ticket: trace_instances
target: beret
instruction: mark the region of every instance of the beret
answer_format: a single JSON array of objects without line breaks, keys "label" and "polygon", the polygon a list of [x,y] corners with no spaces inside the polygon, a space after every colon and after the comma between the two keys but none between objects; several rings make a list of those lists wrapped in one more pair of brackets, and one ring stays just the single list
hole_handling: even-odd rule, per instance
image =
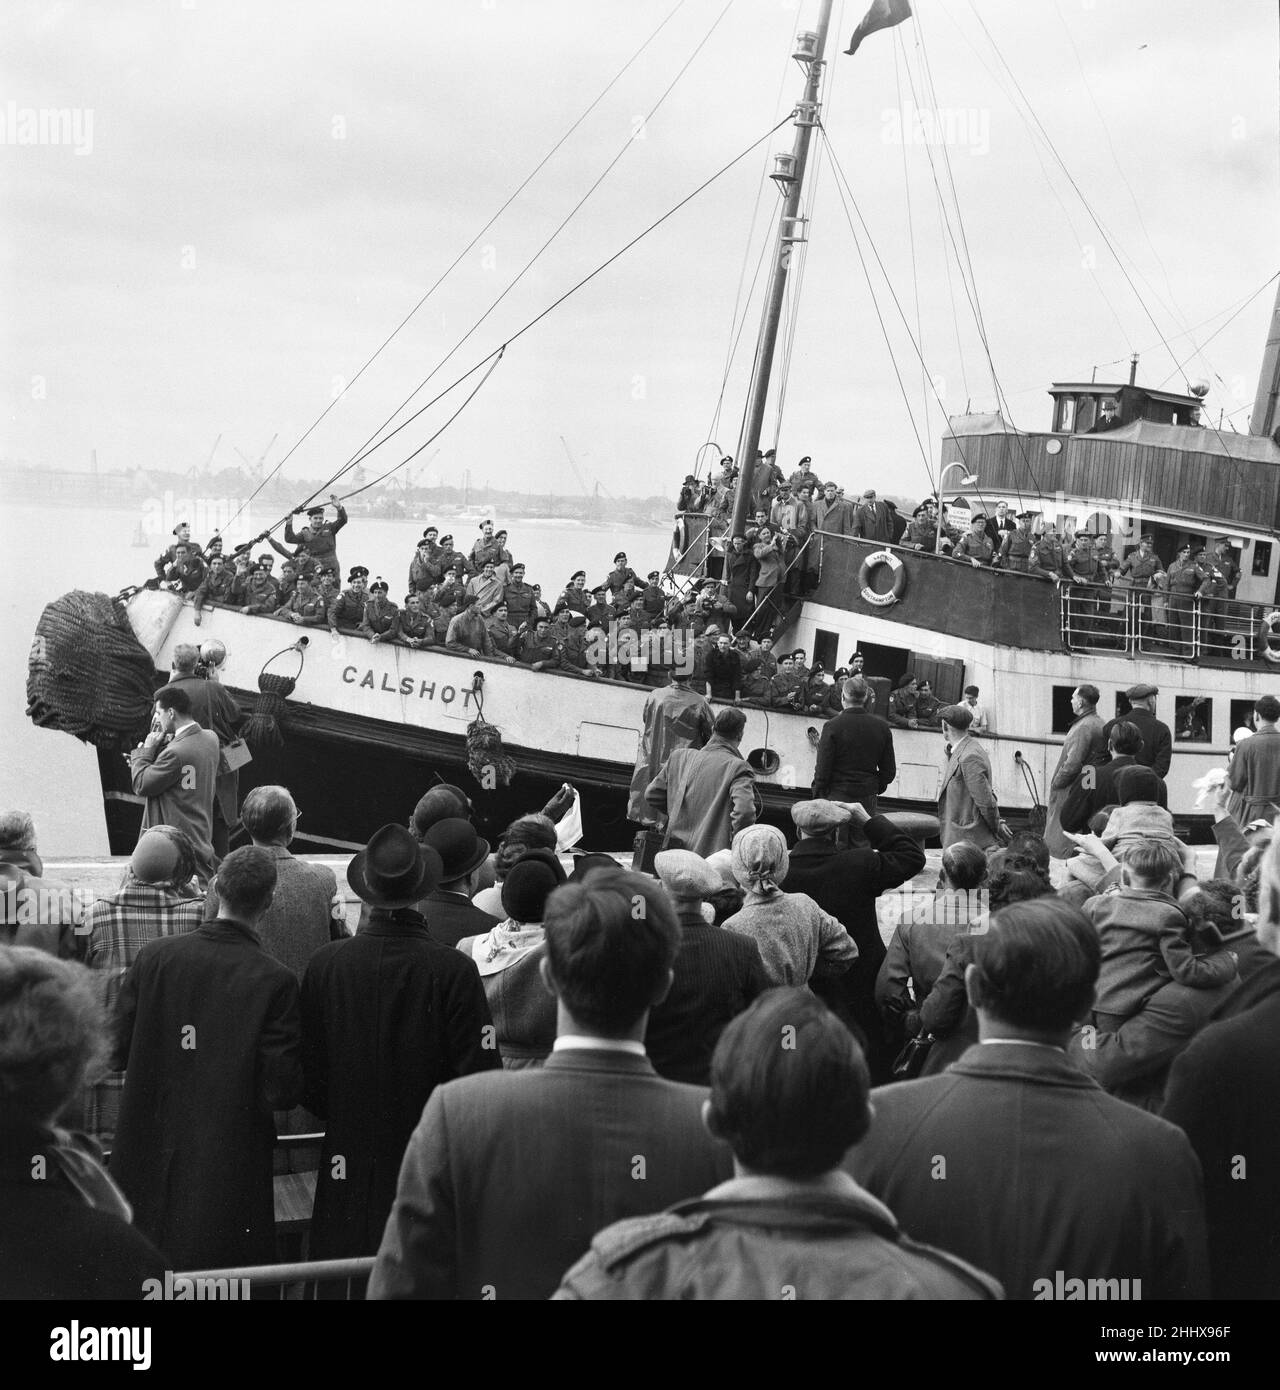
[{"label": "beret", "polygon": [[659,852],[653,860],[658,877],[671,896],[677,899],[700,900],[720,890],[723,885],[722,877],[701,856],[686,850],[672,849]]},{"label": "beret", "polygon": [[848,823],[852,818],[852,814],[846,806],[827,799],[814,799],[796,803],[791,808],[792,819],[798,829],[812,833],[819,833]]}]

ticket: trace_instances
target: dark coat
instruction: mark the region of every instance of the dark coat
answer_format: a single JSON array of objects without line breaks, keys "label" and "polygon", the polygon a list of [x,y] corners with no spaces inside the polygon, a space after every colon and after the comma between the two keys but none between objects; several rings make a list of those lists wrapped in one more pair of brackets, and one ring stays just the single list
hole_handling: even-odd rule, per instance
[{"label": "dark coat", "polygon": [[1280,1299],[1280,1142],[1280,1075],[1275,1064],[1280,1052],[1280,977],[1272,976],[1269,992],[1243,1014],[1209,1025],[1176,1059],[1168,1077],[1163,1116],[1186,1132],[1202,1166],[1208,1225],[1212,1296],[1216,1299]]},{"label": "dark coat", "polygon": [[730,846],[734,835],[758,819],[754,796],[754,772],[739,752],[738,746],[715,734],[703,749],[677,748],[645,792],[646,805],[668,817],[663,848],[683,848],[706,857]]},{"label": "dark coat", "polygon": [[[501,920],[477,908],[462,894],[437,890],[415,905],[417,910],[425,917],[430,938],[446,946],[455,947],[463,938],[487,934]],[[361,929],[365,926],[368,914],[362,912]]]},{"label": "dark coat", "polygon": [[873,1082],[888,1076],[882,1041],[882,1024],[875,1002],[875,984],[885,952],[877,918],[876,901],[880,894],[906,883],[925,867],[924,849],[882,815],[868,820],[865,831],[870,847],[839,849],[832,838],[801,839],[790,851],[790,865],[784,886],[787,893],[804,893],[843,924],[857,946],[859,955],[847,972],[837,977],[815,977],[810,987],[846,1020],[851,1018],[866,1038]]},{"label": "dark coat", "polygon": [[1010,1299],[1033,1299],[1041,1279],[1140,1279],[1142,1300],[1201,1298],[1207,1292],[1207,1260],[1199,1165],[1185,1136],[1173,1126],[1109,1096],[1056,1049],[1011,1043],[974,1046],[944,1074],[876,1089],[871,1097],[876,1111],[869,1135],[851,1153],[846,1166],[858,1181],[888,1206],[914,1238],[945,1248],[998,1278]]},{"label": "dark coat", "polygon": [[273,1111],[291,1109],[302,1095],[298,982],[287,968],[268,956],[250,928],[222,918],[187,934],[147,942],[124,979],[117,1008],[118,1028],[113,1066],[127,1071],[110,1170],[134,1207],[135,1225],[167,1254],[178,1270],[271,1263],[276,1258],[272,1161],[276,1134]]},{"label": "dark coat", "polygon": [[[1134,708],[1124,718],[1124,722],[1134,723],[1140,730],[1144,741],[1143,747],[1136,756],[1136,761],[1142,765],[1152,768],[1162,779],[1167,776],[1171,762],[1173,740],[1170,729],[1149,710]],[[1115,718],[1104,725],[1104,737],[1109,740],[1112,729],[1120,720]]]},{"label": "dark coat", "polygon": [[650,1012],[644,1044],[656,1070],[666,1079],[696,1085],[709,1085],[711,1057],[724,1027],[770,986],[757,944],[753,938],[706,923],[695,906],[679,905],[681,941],[673,967],[674,981],[665,1001]]},{"label": "dark coat", "polygon": [[823,726],[817,753],[812,791],[814,798],[861,801],[882,794],[897,775],[892,732],[887,720],[863,711],[847,709]]},{"label": "dark coat", "polygon": [[[1138,757],[1127,755],[1113,756],[1109,762],[1093,769],[1093,787],[1086,786],[1087,778],[1082,776],[1068,793],[1061,815],[1061,823],[1064,830],[1075,832],[1083,831],[1094,814],[1106,807],[1120,804],[1115,782],[1127,766],[1145,766]],[[1161,777],[1157,798],[1159,806],[1168,807],[1167,790]]]},{"label": "dark coat", "polygon": [[[142,1299],[144,1280],[164,1277],[165,1259],[149,1240],[118,1216],[91,1206],[61,1172],[50,1133],[26,1128],[6,1128],[0,1133],[0,1300],[33,1300]],[[44,1158],[44,1171],[37,1171],[36,1157]]]},{"label": "dark coat", "polygon": [[374,911],[368,926],[351,939],[323,946],[312,958],[302,986],[304,1105],[327,1122],[311,1228],[310,1258],[326,1259],[375,1254],[390,1212],[404,1150],[435,1086],[463,1075],[501,1066],[489,1009],[475,965],[461,953],[432,940],[419,913]]},{"label": "dark coat", "polygon": [[731,1177],[733,1159],[727,1147],[710,1139],[700,1117],[707,1091],[661,1079],[646,1058],[606,1049],[553,1053],[543,1068],[472,1075],[435,1089],[408,1147],[395,1200],[369,1286],[370,1298],[543,1300],[555,1291],[566,1271],[586,1252],[595,1233],[615,1221],[660,1210]]}]

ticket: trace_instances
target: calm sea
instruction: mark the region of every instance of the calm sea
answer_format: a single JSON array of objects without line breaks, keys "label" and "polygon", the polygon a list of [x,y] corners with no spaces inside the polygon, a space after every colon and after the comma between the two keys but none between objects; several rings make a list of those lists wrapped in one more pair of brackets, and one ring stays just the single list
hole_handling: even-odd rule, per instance
[{"label": "calm sea", "polygon": [[[44,605],[73,588],[114,593],[153,574],[152,565],[174,520],[166,506],[127,504],[115,509],[14,504],[0,508],[0,545],[6,581],[0,601],[0,742],[0,809],[26,808],[35,818],[41,854],[68,859],[108,853],[95,752],[70,736],[37,728],[26,717],[26,673],[31,640]],[[592,584],[604,578],[618,549],[626,550],[637,572],[664,566],[669,536],[659,529],[638,530],[564,521],[509,522],[495,515],[496,524],[508,527],[513,557],[527,563],[529,582],[540,583],[551,600],[577,568],[586,569]],[[431,520],[391,521],[354,517],[339,538],[339,555],[345,568],[358,563],[389,580],[393,601],[402,597],[415,544]],[[436,523],[465,551],[479,535],[474,521],[440,517]],[[228,539],[234,543],[277,519],[265,514],[230,530]],[[151,531],[147,548],[134,547],[131,542],[140,525]],[[207,539],[197,525],[197,539]],[[392,808],[397,818],[406,808]]]}]

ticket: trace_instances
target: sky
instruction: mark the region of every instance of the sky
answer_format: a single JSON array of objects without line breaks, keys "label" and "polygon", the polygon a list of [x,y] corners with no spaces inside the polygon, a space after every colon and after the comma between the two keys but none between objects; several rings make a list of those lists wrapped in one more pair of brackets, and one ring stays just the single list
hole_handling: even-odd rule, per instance
[{"label": "sky", "polygon": [[[289,479],[332,474],[354,457],[505,290],[507,295],[416,398],[413,410],[455,381],[732,160],[734,167],[515,342],[457,419],[429,443],[481,378],[480,371],[368,458],[369,478],[419,451],[412,480],[564,492],[599,486],[606,497],[674,492],[698,459],[736,452],[762,292],[752,276],[780,205],[765,171],[793,139],[790,124],[765,138],[800,96],[804,74],[789,57],[795,30],[816,25],[819,0],[299,0],[6,3],[0,10],[0,458],[51,468],[158,469],[201,469],[220,435],[213,470],[262,454]],[[787,466],[809,453],[820,476],[909,496],[929,491],[946,413],[992,409],[1000,389],[1016,426],[1046,429],[1051,380],[1126,379],[1129,353],[1140,350],[1139,381],[1172,389],[1205,379],[1210,413],[1246,430],[1280,266],[1277,9],[1259,0],[916,0],[916,18],[841,55],[866,0],[836,0],[823,123],[811,160],[810,222],[779,429],[777,376],[765,434]],[[486,224],[632,58],[634,62],[490,229]],[[448,275],[358,382],[355,373],[448,270]],[[854,241],[852,196],[870,234]]]}]

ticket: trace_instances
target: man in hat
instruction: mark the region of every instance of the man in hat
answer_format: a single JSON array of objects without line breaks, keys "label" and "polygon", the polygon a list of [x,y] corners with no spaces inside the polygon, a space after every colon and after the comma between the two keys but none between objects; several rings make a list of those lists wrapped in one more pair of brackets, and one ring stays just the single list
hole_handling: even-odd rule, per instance
[{"label": "man in hat", "polygon": [[604,586],[609,592],[611,601],[616,605],[624,603],[629,605],[632,599],[631,591],[636,583],[636,573],[629,565],[626,553],[620,551],[614,557],[613,568],[604,581]]},{"label": "man in hat", "polygon": [[[1194,557],[1194,546],[1187,540],[1179,548],[1176,560],[1168,567],[1167,576],[1169,624],[1176,654],[1188,658],[1194,657],[1194,600],[1196,594],[1208,576],[1208,572]],[[1202,558],[1205,551],[1200,547],[1198,554]]]},{"label": "man in hat", "polygon": [[937,522],[936,507],[931,497],[915,508],[903,539],[902,544],[918,551],[933,553],[936,544]]},{"label": "man in hat", "polygon": [[510,581],[504,586],[503,597],[508,609],[508,620],[517,631],[530,621],[533,607],[534,596],[532,587],[525,582],[526,568],[523,563],[517,563],[512,567]]},{"label": "man in hat", "polygon": [[185,545],[188,549],[188,555],[201,553],[198,544],[192,541],[190,524],[186,521],[176,524],[171,533],[175,539],[155,561],[154,566],[157,577],[163,580],[169,567],[174,564],[177,557],[177,545]]},{"label": "man in hat", "polygon": [[347,589],[335,597],[330,603],[327,615],[327,621],[331,633],[356,631],[363,618],[367,597],[368,568],[358,565],[350,571]]},{"label": "man in hat", "polygon": [[1229,583],[1227,575],[1212,559],[1204,558],[1202,562],[1206,577],[1196,591],[1200,603],[1201,619],[1201,648],[1205,655],[1223,657],[1230,654],[1231,647],[1226,630],[1229,601]]},{"label": "man in hat", "polygon": [[479,573],[468,581],[464,594],[468,600],[475,599],[482,616],[487,618],[503,598],[505,589],[505,582],[497,576],[494,560],[486,558]]},{"label": "man in hat", "polygon": [[262,537],[287,563],[293,565],[295,574],[302,574],[311,579],[316,573],[318,566],[306,543],[300,543],[292,548],[282,544],[269,534],[263,533]]},{"label": "man in hat", "polygon": [[441,554],[440,559],[443,574],[447,576],[460,568],[464,577],[469,576],[473,571],[468,557],[455,547],[453,535],[447,534],[440,539]]},{"label": "man in hat", "polygon": [[417,592],[412,591],[406,595],[404,608],[400,611],[396,640],[402,644],[415,649],[431,646],[435,644],[435,625],[431,615],[424,606],[423,596]]},{"label": "man in hat", "polygon": [[673,967],[674,979],[668,997],[650,1012],[644,1045],[658,1073],[670,1080],[703,1087],[709,1080],[711,1056],[725,1026],[770,987],[757,942],[751,937],[717,928],[702,906],[724,886],[721,877],[703,858],[686,850],[670,849],[657,853],[654,867],[661,884],[672,900],[680,927],[680,944]]},{"label": "man in hat", "polygon": [[1129,712],[1110,721],[1104,727],[1104,735],[1109,741],[1112,731],[1122,720],[1136,726],[1142,738],[1142,747],[1133,756],[1138,763],[1152,769],[1161,780],[1167,776],[1171,762],[1173,738],[1169,726],[1155,717],[1154,710],[1159,687],[1141,682],[1124,692],[1130,705]]},{"label": "man in hat", "polygon": [[984,513],[974,513],[970,519],[970,529],[952,549],[952,558],[970,563],[974,567],[991,567],[995,556],[995,552],[986,531],[986,518]]},{"label": "man in hat", "polygon": [[206,566],[198,551],[190,543],[178,542],[173,548],[174,560],[164,571],[163,580],[173,591],[186,595],[193,594],[202,584],[206,575]]},{"label": "man in hat", "polygon": [[286,543],[305,544],[312,558],[318,566],[331,566],[340,573],[340,566],[336,550],[336,535],[347,523],[348,517],[345,509],[335,494],[331,494],[330,500],[338,514],[333,522],[327,521],[324,505],[312,506],[307,510],[308,524],[295,534],[293,527],[293,517],[302,515],[303,508],[296,509],[293,514],[286,522],[284,536]]},{"label": "man in hat", "polygon": [[652,621],[663,615],[666,603],[666,596],[661,587],[661,573],[655,570],[648,573],[646,586],[639,592],[638,597],[646,613]]},{"label": "man in hat", "polygon": [[1090,429],[1089,433],[1097,433],[1108,432],[1120,427],[1120,422],[1116,401],[1109,397],[1102,400],[1098,419]]},{"label": "man in hat", "polygon": [[494,655],[494,647],[482,614],[478,597],[473,595],[465,599],[465,605],[450,622],[446,637],[446,645],[456,651],[462,651],[474,657]]},{"label": "man in hat", "polygon": [[770,449],[757,459],[752,478],[752,508],[768,507],[783,485],[787,482],[776,460],[776,450]]},{"label": "man in hat", "polygon": [[241,614],[273,614],[280,605],[279,586],[272,573],[274,562],[273,557],[264,554],[259,556],[253,568],[243,575],[239,596],[243,600]]},{"label": "man in hat", "polygon": [[999,543],[999,554],[994,563],[1005,570],[1025,574],[1030,572],[1035,540],[1031,533],[1035,512],[1023,511],[1017,514],[1016,527],[1001,527],[1001,537]]},{"label": "man in hat", "polygon": [[970,735],[971,715],[968,705],[946,706],[940,713],[942,736],[950,750],[940,789],[938,805],[941,844],[944,850],[962,840],[984,849],[990,849],[1008,841],[1012,833],[1000,813],[992,783],[990,760],[981,742]]},{"label": "man in hat", "polygon": [[[878,923],[876,903],[879,896],[908,882],[925,867],[925,853],[918,843],[882,815],[869,816],[859,803],[814,799],[793,803],[790,813],[800,839],[791,851],[785,891],[805,894],[843,924],[859,951],[850,970],[835,977],[815,976],[809,986],[847,1023],[852,1023],[862,1038],[874,1085],[888,1080],[888,1065],[882,1021],[874,999],[876,977],[886,954]],[[860,827],[863,846],[843,849],[836,840],[852,822]]]},{"label": "man in hat", "polygon": [[477,833],[458,805],[441,819],[429,820],[428,798],[435,797],[441,811],[450,811],[443,794],[446,788],[438,787],[421,800],[414,814],[415,826],[426,825],[418,832],[422,842],[439,855],[440,867],[437,881],[420,896],[416,909],[425,917],[430,938],[446,946],[455,947],[461,939],[487,934],[498,923],[498,919],[474,906],[471,899],[481,886],[481,878],[490,853],[490,843]]},{"label": "man in hat", "polygon": [[419,542],[409,568],[408,589],[425,595],[441,582],[444,572],[442,561],[443,553],[436,541],[436,528],[429,527]]},{"label": "man in hat", "polygon": [[1056,584],[1066,577],[1066,560],[1065,551],[1053,520],[1046,518],[1042,532],[1036,539],[1031,555],[1029,573],[1051,580]]},{"label": "man in hat", "polygon": [[644,825],[656,824],[656,818],[645,799],[646,790],[663,769],[672,753],[679,748],[702,748],[712,735],[714,716],[708,701],[691,687],[692,672],[675,669],[670,674],[670,684],[656,690],[646,698],[643,713],[644,726],[630,788],[627,818]]},{"label": "man in hat", "polygon": [[110,1169],[133,1207],[134,1225],[162,1248],[176,1269],[203,1269],[271,1263],[276,1257],[272,1162],[276,1139],[273,1111],[291,1109],[302,1096],[298,983],[290,970],[265,953],[258,928],[272,901],[277,881],[276,861],[266,849],[253,846],[232,851],[219,868],[219,916],[193,931],[147,942],[125,977],[119,998],[113,1067],[127,1072]]},{"label": "man in hat", "polygon": [[509,610],[505,601],[500,601],[486,621],[486,625],[496,653],[501,656],[514,657],[518,638],[517,630],[509,622]]},{"label": "man in hat", "polygon": [[818,481],[812,470],[812,462],[811,457],[807,455],[801,458],[797,467],[786,480],[792,490],[805,486],[816,486]]},{"label": "man in hat", "polygon": [[1078,853],[1077,847],[1064,837],[1061,819],[1063,809],[1080,776],[1090,767],[1095,769],[1104,761],[1107,744],[1103,733],[1104,725],[1096,710],[1101,694],[1096,686],[1083,683],[1072,691],[1071,706],[1075,719],[1065,738],[1060,756],[1050,779],[1045,839],[1054,858],[1069,859]]},{"label": "man in hat", "polygon": [[1092,532],[1076,530],[1072,547],[1067,554],[1065,563],[1068,576],[1072,582],[1071,599],[1068,622],[1070,634],[1079,640],[1094,641],[1098,638],[1099,617],[1102,605],[1102,587],[1105,582],[1105,572],[1095,552]]},{"label": "man in hat", "polygon": [[1157,577],[1164,573],[1164,566],[1154,549],[1155,538],[1153,534],[1143,534],[1140,539],[1138,548],[1123,559],[1116,572],[1115,582],[1117,587],[1129,589],[1139,594],[1139,632],[1142,636],[1148,633],[1151,623],[1152,592],[1157,586]]},{"label": "man in hat", "polygon": [[877,498],[876,489],[869,488],[863,492],[861,501],[854,511],[849,534],[877,543],[888,544],[894,540],[894,528],[892,515],[888,506]]},{"label": "man in hat", "polygon": [[375,643],[393,640],[399,628],[399,610],[388,598],[389,584],[379,576],[371,586],[358,629],[360,633]]},{"label": "man in hat", "polygon": [[196,874],[205,885],[217,870],[217,856],[211,839],[220,754],[218,734],[202,728],[191,713],[191,698],[185,690],[166,685],[156,693],[154,714],[155,730],[129,755],[134,793],[147,799],[141,828],[167,824],[185,832],[192,841],[196,858]]},{"label": "man in hat", "polygon": [[1227,596],[1234,600],[1240,575],[1240,571],[1236,553],[1229,538],[1224,536],[1216,539],[1214,545],[1213,565],[1222,573],[1227,585]]},{"label": "man in hat", "polygon": [[302,987],[304,1104],[326,1122],[310,1234],[310,1258],[331,1259],[375,1254],[392,1205],[404,1149],[435,1087],[471,1073],[501,1068],[499,1053],[492,1041],[492,1018],[474,961],[432,938],[426,920],[415,905],[437,888],[444,870],[440,855],[401,826],[389,825],[377,831],[346,871],[349,885],[372,912],[355,937],[323,947],[311,958]]},{"label": "man in hat", "polygon": [[896,727],[914,729],[918,727],[916,704],[919,686],[917,679],[912,673],[907,672],[898,680],[889,700],[887,717],[890,724]]},{"label": "man in hat", "polygon": [[941,707],[941,702],[933,692],[931,684],[928,680],[923,680],[918,683],[915,704],[915,716],[919,725],[936,728],[938,724]]},{"label": "man in hat", "polygon": [[229,606],[234,600],[233,589],[235,582],[235,573],[222,556],[218,555],[211,558],[205,578],[193,595],[194,617],[195,625],[200,626],[202,622],[202,611],[207,605]]},{"label": "man in hat", "polygon": [[447,571],[445,577],[438,589],[437,597],[442,607],[458,612],[465,606],[467,584],[469,577],[466,561],[460,556]]}]

